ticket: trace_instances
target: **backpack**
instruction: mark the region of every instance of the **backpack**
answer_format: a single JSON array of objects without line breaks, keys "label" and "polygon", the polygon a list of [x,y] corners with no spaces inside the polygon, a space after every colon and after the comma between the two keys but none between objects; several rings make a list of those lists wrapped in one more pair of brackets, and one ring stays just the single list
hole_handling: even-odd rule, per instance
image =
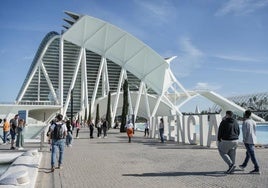
[{"label": "backpack", "polygon": [[53,129],[52,135],[52,139],[57,139],[55,140],[63,139],[64,135],[63,134],[63,129],[62,125],[64,124],[55,124],[54,131]]}]

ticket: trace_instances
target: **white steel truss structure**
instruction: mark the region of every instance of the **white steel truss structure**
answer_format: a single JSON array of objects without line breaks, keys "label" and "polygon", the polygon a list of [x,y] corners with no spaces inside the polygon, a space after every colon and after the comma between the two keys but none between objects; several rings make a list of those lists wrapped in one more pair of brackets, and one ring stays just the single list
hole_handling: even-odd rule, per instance
[{"label": "white steel truss structure", "polygon": [[88,115],[90,105],[93,117],[97,103],[100,107],[100,115],[104,116],[106,112],[108,93],[111,92],[111,103],[112,119],[114,120],[117,115],[121,115],[122,101],[122,85],[127,78],[129,85],[129,113],[135,117],[140,116],[148,118],[159,116],[163,116],[176,115],[180,114],[179,107],[196,95],[202,95],[213,101],[226,109],[232,109],[236,112],[242,114],[244,109],[239,108],[233,103],[212,92],[188,92],[179,82],[175,77],[170,69],[169,63],[176,57],[164,59],[152,49],[142,42],[128,33],[107,22],[85,15],[80,15],[69,12],[65,13],[70,17],[64,20],[70,25],[64,26],[67,30],[60,35],[55,32],[51,32],[43,39],[16,100],[17,104],[24,103],[28,101],[45,102],[61,106],[61,112],[65,116],[70,116],[71,110],[70,105],[71,97],[73,100],[73,109],[74,113],[80,116]]}]

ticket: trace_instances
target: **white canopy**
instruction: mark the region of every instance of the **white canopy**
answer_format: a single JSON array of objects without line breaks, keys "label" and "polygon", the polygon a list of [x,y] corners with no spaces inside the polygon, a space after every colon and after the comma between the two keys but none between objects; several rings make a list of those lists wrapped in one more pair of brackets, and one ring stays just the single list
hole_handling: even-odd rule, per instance
[{"label": "white canopy", "polygon": [[136,76],[143,81],[156,92],[159,94],[161,94],[166,91],[172,82],[171,78],[169,74],[169,64],[162,57],[149,47],[145,44],[133,36],[126,32],[110,24],[99,19],[95,18],[85,15],[80,18],[74,25],[63,34],[63,39],[85,48],[86,49],[101,55],[111,60]]}]

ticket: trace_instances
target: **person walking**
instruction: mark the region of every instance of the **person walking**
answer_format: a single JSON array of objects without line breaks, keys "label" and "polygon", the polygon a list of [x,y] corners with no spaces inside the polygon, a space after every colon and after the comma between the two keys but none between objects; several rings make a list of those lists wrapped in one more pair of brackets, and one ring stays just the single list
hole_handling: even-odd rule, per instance
[{"label": "person walking", "polygon": [[48,130],[46,134],[46,135],[48,138],[48,143],[50,147],[50,151],[52,151],[52,147],[51,136],[51,129],[50,129],[52,125],[56,123],[56,118],[54,118],[50,123]]},{"label": "person walking", "polygon": [[251,160],[254,165],[254,170],[250,171],[251,174],[261,174],[258,162],[256,158],[254,149],[256,142],[257,144],[256,129],[256,123],[251,117],[251,112],[250,110],[246,110],[244,116],[245,119],[244,120],[242,125],[243,141],[244,144],[246,149],[246,156],[244,161],[241,166],[240,164],[239,166],[243,171],[246,167],[249,161],[250,158]]},{"label": "person walking", "polygon": [[127,124],[125,126],[126,130],[129,140],[128,142],[131,143],[131,139],[133,136],[134,131],[134,127],[131,121],[129,120]]},{"label": "person walking", "polygon": [[90,133],[90,137],[91,139],[95,137],[93,137],[94,125],[92,120],[89,120],[88,126],[89,128]]},{"label": "person walking", "polygon": [[103,138],[107,138],[107,134],[108,122],[105,118],[102,124],[103,136]]},{"label": "person walking", "polygon": [[72,140],[73,138],[72,133],[73,135],[72,129],[71,122],[72,121],[68,120],[66,122],[67,131],[66,140],[66,145],[67,147],[71,147],[72,145]]},{"label": "person walking", "polygon": [[233,112],[231,111],[226,111],[226,115],[221,122],[219,126],[218,135],[218,150],[220,155],[225,162],[229,167],[227,171],[224,173],[229,174],[233,173],[236,167],[235,164],[236,155],[236,151],[238,144],[238,142],[240,131],[238,122],[233,118]]},{"label": "person walking", "polygon": [[3,124],[3,144],[6,145],[8,135],[10,131],[10,125],[6,118],[5,117]]},{"label": "person walking", "polygon": [[144,137],[146,137],[146,134],[148,138],[149,136],[149,129],[150,125],[149,127],[149,122],[150,121],[146,120],[144,133]]},{"label": "person walking", "polygon": [[67,129],[66,125],[63,120],[63,116],[60,114],[59,113],[56,117],[56,123],[52,125],[51,124],[50,130],[51,128],[51,134],[50,134],[52,142],[51,162],[51,170],[53,173],[55,169],[56,155],[56,151],[58,148],[59,153],[58,166],[59,169],[61,169],[63,161],[64,150],[65,144],[65,138],[67,134]]},{"label": "person walking", "polygon": [[24,148],[23,149],[24,145],[24,133],[25,123],[24,119],[19,119],[17,129],[17,133],[16,146],[18,150],[23,150]]},{"label": "person walking", "polygon": [[103,120],[99,119],[96,126],[97,128],[97,137],[100,138],[101,138],[102,130],[102,121]]},{"label": "person walking", "polygon": [[76,128],[76,138],[79,138],[79,133],[81,126],[80,122],[78,121],[80,120],[76,120],[75,124]]},{"label": "person walking", "polygon": [[11,148],[9,149],[13,150],[15,149],[14,145],[15,143],[16,135],[16,131],[18,124],[19,115],[17,114],[16,114],[13,119],[10,120],[10,127],[11,143]]},{"label": "person walking", "polygon": [[159,128],[159,136],[160,134],[161,143],[164,143],[164,135],[163,137],[164,131],[164,123],[163,118],[160,119]]}]

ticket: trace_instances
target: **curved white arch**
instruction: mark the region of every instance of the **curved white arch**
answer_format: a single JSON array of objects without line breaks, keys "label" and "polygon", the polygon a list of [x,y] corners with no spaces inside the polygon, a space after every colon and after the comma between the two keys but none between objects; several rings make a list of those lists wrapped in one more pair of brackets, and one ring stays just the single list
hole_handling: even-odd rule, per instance
[{"label": "curved white arch", "polygon": [[[103,21],[102,20],[84,15],[74,25],[63,34],[63,39],[85,48],[111,60],[136,76],[156,92],[160,95],[167,91],[174,81],[170,72],[169,63],[157,53],[145,44],[133,36],[111,24]],[[180,85],[184,92],[188,92]]]}]

